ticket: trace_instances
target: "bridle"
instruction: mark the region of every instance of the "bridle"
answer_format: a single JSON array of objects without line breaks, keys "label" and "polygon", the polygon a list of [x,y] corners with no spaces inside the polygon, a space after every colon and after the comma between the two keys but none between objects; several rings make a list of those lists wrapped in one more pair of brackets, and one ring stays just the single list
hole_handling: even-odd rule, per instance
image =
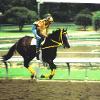
[{"label": "bridle", "polygon": [[62,34],[63,34],[63,30],[62,29],[59,36],[59,40],[57,41],[56,41],[53,39],[50,40],[54,43],[56,43],[56,45],[46,46],[48,47],[43,47],[42,49],[52,48],[61,46],[62,44],[63,46]]}]

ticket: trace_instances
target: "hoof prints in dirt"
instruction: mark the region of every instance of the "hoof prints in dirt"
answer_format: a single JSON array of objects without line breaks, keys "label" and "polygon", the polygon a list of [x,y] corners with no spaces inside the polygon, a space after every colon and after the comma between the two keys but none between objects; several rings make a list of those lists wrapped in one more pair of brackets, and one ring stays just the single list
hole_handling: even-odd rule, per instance
[{"label": "hoof prints in dirt", "polygon": [[37,82],[32,80],[0,80],[0,100],[100,100],[100,83],[94,83],[88,82],[90,83],[85,82],[81,83],[83,82],[74,82],[76,83],[72,82],[73,83],[69,82],[51,82],[45,81],[47,82],[41,81]]}]

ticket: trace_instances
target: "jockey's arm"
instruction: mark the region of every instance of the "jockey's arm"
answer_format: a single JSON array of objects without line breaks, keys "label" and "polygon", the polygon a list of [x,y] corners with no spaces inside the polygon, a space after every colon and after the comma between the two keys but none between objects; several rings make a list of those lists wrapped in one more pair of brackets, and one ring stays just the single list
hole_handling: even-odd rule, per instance
[{"label": "jockey's arm", "polygon": [[34,25],[35,23],[38,31],[39,29],[39,33],[45,38],[48,37],[48,33],[49,23],[46,24],[44,20],[41,20],[34,23]]},{"label": "jockey's arm", "polygon": [[46,34],[48,37],[48,28],[46,28]]}]

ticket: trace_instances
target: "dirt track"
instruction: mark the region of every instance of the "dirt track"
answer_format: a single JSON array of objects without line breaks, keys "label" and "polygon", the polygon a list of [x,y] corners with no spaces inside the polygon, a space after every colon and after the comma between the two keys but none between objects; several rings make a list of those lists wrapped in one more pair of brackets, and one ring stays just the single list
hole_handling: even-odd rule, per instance
[{"label": "dirt track", "polygon": [[100,100],[100,83],[91,83],[83,82],[85,83],[77,82],[74,83],[70,82],[49,82],[51,81],[47,82],[38,82],[30,80],[0,80],[0,100]]}]

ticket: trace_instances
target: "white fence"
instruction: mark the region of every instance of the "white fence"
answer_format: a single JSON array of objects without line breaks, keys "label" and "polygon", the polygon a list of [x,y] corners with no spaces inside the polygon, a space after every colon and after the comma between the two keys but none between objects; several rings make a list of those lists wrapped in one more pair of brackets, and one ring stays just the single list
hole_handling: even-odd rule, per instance
[{"label": "white fence", "polygon": [[[65,63],[68,68],[68,74],[70,80],[71,65],[69,64],[74,63],[89,63],[91,66],[91,63],[100,63],[100,58],[56,58],[54,61],[55,64],[60,64]],[[22,62],[23,60],[23,58],[19,56],[16,56],[12,57],[12,58],[7,61],[9,62]],[[39,60],[34,59],[32,60],[35,64],[36,63],[40,66],[41,63],[43,63]],[[85,68],[85,77],[87,78],[88,77],[87,72],[87,65]],[[0,58],[1,61],[3,59],[1,58]]]}]

